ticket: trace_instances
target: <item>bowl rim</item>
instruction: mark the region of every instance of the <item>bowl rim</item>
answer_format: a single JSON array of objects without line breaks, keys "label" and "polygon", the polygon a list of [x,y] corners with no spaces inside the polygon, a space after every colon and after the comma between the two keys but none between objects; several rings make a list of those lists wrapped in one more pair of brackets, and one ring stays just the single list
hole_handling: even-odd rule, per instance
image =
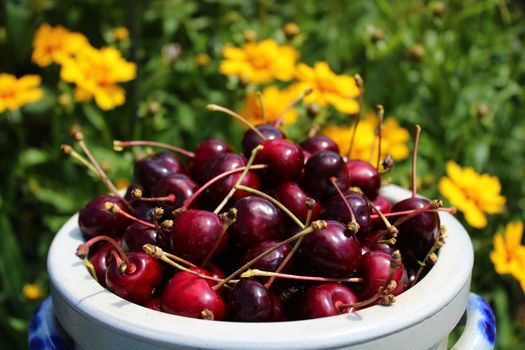
[{"label": "bowl rim", "polygon": [[[373,306],[353,313],[318,319],[267,323],[245,323],[225,321],[206,321],[162,313],[128,302],[105,289],[94,280],[74,253],[82,238],[78,225],[78,213],[72,216],[57,233],[49,249],[47,264],[55,302],[63,302],[81,315],[116,333],[125,333],[132,337],[162,344],[175,344],[192,347],[209,348],[273,348],[304,349],[306,345],[317,348],[359,344],[395,333],[424,321],[446,307],[469,283],[473,264],[473,254],[472,243],[464,227],[451,214],[440,212],[441,223],[447,227],[447,243],[440,249],[438,261],[423,279],[413,287],[398,296],[395,304],[391,306]],[[412,193],[393,184],[383,188],[381,193],[389,199],[397,201],[410,197]]]}]

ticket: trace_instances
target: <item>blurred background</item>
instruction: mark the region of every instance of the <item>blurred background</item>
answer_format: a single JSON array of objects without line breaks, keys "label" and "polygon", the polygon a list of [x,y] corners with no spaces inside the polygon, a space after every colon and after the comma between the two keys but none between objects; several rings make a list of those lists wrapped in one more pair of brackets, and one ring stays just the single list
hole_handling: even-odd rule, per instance
[{"label": "blurred background", "polygon": [[[61,152],[61,144],[74,144],[69,132],[73,126],[81,126],[91,150],[120,189],[132,182],[132,160],[148,149],[118,152],[112,150],[112,140],[150,139],[191,149],[206,138],[223,138],[239,150],[243,127],[223,114],[206,110],[207,103],[224,105],[255,121],[259,110],[254,92],[262,90],[269,116],[271,108],[282,111],[314,73],[325,79],[324,85],[360,74],[364,80],[365,95],[361,110],[363,121],[355,147],[356,156],[369,160],[374,146],[375,104],[385,107],[384,154],[391,153],[397,163],[384,180],[409,187],[411,141],[416,123],[423,127],[418,162],[418,192],[459,208],[457,216],[467,227],[474,245],[476,258],[471,289],[488,299],[497,316],[497,349],[517,349],[525,343],[525,250],[521,238],[525,204],[525,7],[522,1],[490,0],[429,1],[318,1],[166,0],[162,1],[70,0],[3,0],[0,9],[0,348],[25,349],[28,323],[40,301],[49,294],[45,259],[51,240],[63,222],[93,197],[106,191],[96,177]],[[359,108],[312,95],[286,115],[284,127],[292,139],[299,142],[314,125],[347,148],[349,131]],[[258,68],[276,66],[266,77],[251,74],[249,58],[253,52],[267,60]],[[357,95],[342,96],[358,103]]]}]

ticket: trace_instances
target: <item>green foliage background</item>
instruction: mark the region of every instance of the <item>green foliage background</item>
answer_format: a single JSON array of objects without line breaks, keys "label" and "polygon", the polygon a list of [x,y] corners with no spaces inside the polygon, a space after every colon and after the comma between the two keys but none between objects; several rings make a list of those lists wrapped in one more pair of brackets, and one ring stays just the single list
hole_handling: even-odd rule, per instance
[{"label": "green foliage background", "polygon": [[[152,139],[190,148],[209,137],[227,138],[237,148],[241,128],[223,116],[209,112],[204,108],[209,102],[238,108],[244,91],[238,83],[217,73],[221,49],[226,44],[242,45],[244,30],[255,30],[258,39],[274,38],[285,42],[282,27],[287,22],[296,22],[303,32],[292,42],[301,52],[301,61],[312,65],[316,60],[327,60],[335,73],[360,73],[365,79],[367,105],[381,104],[407,128],[418,122],[423,129],[419,162],[422,194],[437,197],[436,184],[445,171],[445,161],[451,160],[500,177],[508,204],[504,214],[491,217],[488,227],[482,230],[469,229],[476,251],[472,290],[487,298],[495,310],[498,322],[497,348],[516,349],[525,343],[525,299],[518,283],[509,277],[496,275],[489,259],[493,235],[511,220],[524,219],[525,195],[525,121],[525,5],[520,1],[490,0],[463,0],[438,2],[377,0],[373,1],[256,1],[226,0],[186,1],[6,0],[0,3],[0,72],[20,75],[31,73],[43,75],[45,99],[19,111],[0,114],[0,348],[26,349],[26,328],[38,302],[25,299],[21,291],[24,284],[35,282],[47,288],[45,262],[47,250],[54,234],[66,219],[90,199],[105,190],[97,180],[60,153],[60,144],[72,142],[68,131],[73,124],[81,125],[97,158],[110,165],[109,174],[112,179],[131,179],[132,152],[116,153],[111,150],[112,139]],[[127,85],[127,104],[104,114],[95,104],[76,104],[70,97],[72,87],[58,81],[58,66],[41,69],[31,63],[32,41],[36,28],[43,23],[58,24],[85,34],[96,48],[115,43],[126,57],[139,65],[138,78]],[[131,34],[130,42],[116,43],[111,33],[117,26],[127,26]],[[399,164],[393,176],[395,182],[406,186],[408,164]],[[202,68],[195,63],[197,53],[206,53],[212,57],[210,63]],[[167,55],[169,44],[173,52],[180,50],[177,57]]]}]

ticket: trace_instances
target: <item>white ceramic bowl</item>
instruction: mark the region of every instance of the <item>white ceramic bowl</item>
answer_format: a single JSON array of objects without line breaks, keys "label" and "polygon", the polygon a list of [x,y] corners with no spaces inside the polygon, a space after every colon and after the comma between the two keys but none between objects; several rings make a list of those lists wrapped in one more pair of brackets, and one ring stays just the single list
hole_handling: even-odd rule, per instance
[{"label": "white ceramic bowl", "polygon": [[[91,277],[82,263],[75,255],[76,248],[83,241],[77,223],[79,215],[75,215],[60,229],[51,246],[48,257],[48,267],[51,283],[51,293],[57,318],[67,332],[81,349],[312,349],[332,349],[337,348],[360,349],[436,349],[444,346],[449,333],[459,321],[467,305],[473,261],[473,249],[467,232],[453,216],[440,212],[442,224],[447,227],[447,242],[440,251],[438,261],[428,274],[415,286],[398,296],[396,304],[389,306],[373,306],[354,313],[319,319],[273,323],[246,323],[198,320],[161,313],[127,302],[103,288]],[[396,186],[387,186],[382,192],[388,198],[395,201],[410,197],[409,192]]]}]

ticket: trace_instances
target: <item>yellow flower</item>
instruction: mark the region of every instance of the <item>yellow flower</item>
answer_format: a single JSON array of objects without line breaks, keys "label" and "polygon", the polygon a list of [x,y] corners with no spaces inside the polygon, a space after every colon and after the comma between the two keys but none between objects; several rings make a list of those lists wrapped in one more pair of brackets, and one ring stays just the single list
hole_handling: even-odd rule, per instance
[{"label": "yellow flower", "polygon": [[204,53],[200,53],[195,56],[195,62],[196,62],[198,66],[206,66],[210,61],[210,56]]},{"label": "yellow flower", "polygon": [[60,75],[62,80],[76,84],[75,98],[79,101],[86,101],[94,97],[95,101],[100,108],[104,110],[108,110],[125,103],[125,90],[116,84],[129,81],[135,78],[136,74],[136,65],[123,59],[119,51],[111,47],[109,47],[98,50],[93,48],[84,51],[76,57],[66,60],[63,65]]},{"label": "yellow flower", "polygon": [[298,57],[298,53],[294,48],[287,46],[279,46],[275,40],[268,39],[258,43],[247,43],[240,48],[230,47],[224,47],[223,52],[224,59],[221,63],[219,69],[222,74],[229,76],[236,76],[246,83],[268,83],[275,79],[284,81],[288,81],[293,78],[295,70],[295,63]]},{"label": "yellow flower", "polygon": [[127,28],[123,27],[119,27],[115,28],[113,33],[116,39],[120,41],[127,40],[129,37],[129,32]]},{"label": "yellow flower", "polygon": [[521,245],[523,230],[523,222],[521,221],[511,223],[507,224],[503,233],[497,233],[494,237],[493,241],[494,249],[490,254],[490,258],[498,274],[510,274],[519,281],[525,294],[525,247]]},{"label": "yellow flower", "polygon": [[313,68],[303,64],[299,64],[297,68],[296,77],[299,81],[294,86],[301,91],[311,87],[314,91],[305,98],[305,102],[309,104],[316,103],[323,108],[328,104],[332,105],[341,112],[349,114],[356,114],[359,110],[359,104],[355,99],[359,94],[359,90],[353,77],[345,75],[336,75],[330,68],[326,62],[316,62]]},{"label": "yellow flower", "polygon": [[37,300],[42,298],[43,294],[42,288],[37,284],[29,283],[31,284],[25,284],[23,287],[22,292],[25,297],[30,300]]},{"label": "yellow flower", "polygon": [[448,177],[443,177],[439,182],[438,186],[439,190],[449,201],[452,206],[454,206],[463,213],[468,224],[476,228],[484,228],[487,224],[487,219],[485,214],[493,214],[502,212],[507,199],[500,194],[501,190],[501,185],[497,177],[486,174],[480,174],[470,167],[461,168],[456,162],[448,161],[446,167]]},{"label": "yellow flower", "polygon": [[[385,119],[382,130],[381,153],[381,160],[389,154],[397,161],[405,159],[409,156],[409,149],[407,145],[410,136],[408,131],[404,128],[400,127],[397,121],[392,117]],[[375,135],[376,133],[378,120],[374,115],[370,115],[369,117],[360,121],[356,133],[352,150],[351,159],[358,159],[366,161],[375,161],[379,146]],[[338,144],[341,154],[345,155],[348,153],[352,132],[352,127],[336,126],[332,125],[324,129],[322,133],[331,138]]]},{"label": "yellow flower", "polygon": [[7,109],[11,110],[15,110],[27,104],[41,100],[43,96],[43,92],[39,87],[41,83],[41,78],[37,75],[26,75],[18,79],[13,75],[9,74],[0,74],[0,113]]},{"label": "yellow flower", "polygon": [[32,54],[32,60],[41,67],[47,66],[53,63],[62,63],[67,59],[89,45],[87,38],[83,34],[69,31],[65,28],[61,26],[52,27],[48,24],[43,24],[37,29],[33,43],[34,50]]},{"label": "yellow flower", "polygon": [[[268,123],[273,123],[278,119],[280,115],[297,96],[294,92],[294,90],[279,90],[277,86],[272,85],[263,90],[262,94],[265,110],[266,118]],[[254,124],[259,124],[264,122],[261,112],[260,102],[258,96],[254,93],[246,97],[243,106],[239,113],[249,121]],[[293,124],[298,120],[299,116],[297,112],[293,107],[284,114],[283,119],[283,124]]]}]

